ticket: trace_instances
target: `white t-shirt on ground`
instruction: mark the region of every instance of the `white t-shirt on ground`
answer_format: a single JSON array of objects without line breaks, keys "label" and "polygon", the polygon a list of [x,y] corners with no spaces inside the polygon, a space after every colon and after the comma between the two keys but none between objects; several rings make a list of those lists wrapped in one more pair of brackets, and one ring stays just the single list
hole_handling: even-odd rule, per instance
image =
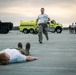
[{"label": "white t-shirt on ground", "polygon": [[26,56],[21,54],[18,50],[14,49],[10,49],[8,48],[6,49],[5,49],[1,51],[0,52],[1,53],[5,52],[6,53],[10,56],[9,64],[10,63],[21,62],[26,61]]},{"label": "white t-shirt on ground", "polygon": [[47,21],[49,17],[47,16],[49,15],[43,14],[39,15],[38,18],[40,23],[45,23],[46,19]]}]

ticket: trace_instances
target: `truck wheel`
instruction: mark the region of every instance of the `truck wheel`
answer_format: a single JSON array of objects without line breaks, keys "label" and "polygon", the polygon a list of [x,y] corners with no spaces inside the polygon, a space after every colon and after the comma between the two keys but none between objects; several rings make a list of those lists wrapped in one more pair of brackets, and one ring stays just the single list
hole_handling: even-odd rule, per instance
[{"label": "truck wheel", "polygon": [[56,32],[59,33],[63,32],[62,31],[62,28],[58,27],[57,29],[56,27]]},{"label": "truck wheel", "polygon": [[7,29],[7,34],[9,31],[9,29]]},{"label": "truck wheel", "polygon": [[30,29],[30,32],[31,34],[35,32],[34,31],[33,29]]},{"label": "truck wheel", "polygon": [[6,30],[8,29],[2,28],[0,31],[1,34],[7,34],[9,31]]},{"label": "truck wheel", "polygon": [[27,31],[29,30],[25,29],[23,31],[25,34],[29,32]]}]

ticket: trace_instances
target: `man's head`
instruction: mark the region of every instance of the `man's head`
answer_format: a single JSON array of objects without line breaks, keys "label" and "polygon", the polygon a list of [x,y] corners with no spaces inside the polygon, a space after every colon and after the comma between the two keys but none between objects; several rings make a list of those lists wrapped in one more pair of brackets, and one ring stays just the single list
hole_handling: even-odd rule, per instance
[{"label": "man's head", "polygon": [[41,14],[44,14],[44,8],[41,8]]},{"label": "man's head", "polygon": [[8,64],[10,57],[5,53],[0,53],[0,64],[3,65],[4,65]]}]

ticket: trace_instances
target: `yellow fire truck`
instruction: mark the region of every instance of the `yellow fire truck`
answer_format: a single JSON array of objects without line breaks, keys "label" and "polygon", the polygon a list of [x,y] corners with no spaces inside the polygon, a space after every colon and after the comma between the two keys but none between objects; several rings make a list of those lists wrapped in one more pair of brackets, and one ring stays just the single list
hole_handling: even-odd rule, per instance
[{"label": "yellow fire truck", "polygon": [[[27,33],[37,33],[37,26],[35,21],[31,21],[23,22],[25,21],[20,21],[20,32],[22,32],[26,34]],[[57,24],[55,20],[51,20],[50,22],[47,22],[48,28],[49,33],[50,32],[54,32],[61,33],[62,31],[62,24],[58,23]],[[39,25],[39,22],[38,23]]]}]

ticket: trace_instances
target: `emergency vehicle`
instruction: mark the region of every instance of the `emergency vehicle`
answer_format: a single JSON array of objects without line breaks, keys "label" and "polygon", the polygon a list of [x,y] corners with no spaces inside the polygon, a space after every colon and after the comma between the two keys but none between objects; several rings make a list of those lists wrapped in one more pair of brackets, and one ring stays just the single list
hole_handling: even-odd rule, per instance
[{"label": "emergency vehicle", "polygon": [[[19,27],[20,31],[21,32],[22,32],[26,34],[27,33],[37,33],[37,29],[38,25],[37,26],[35,21],[31,21],[23,22],[25,21],[20,21],[20,29]],[[62,24],[58,23],[57,24],[55,20],[50,20],[52,21],[47,22],[48,27],[48,31],[50,32],[54,32],[53,33],[55,32],[60,33],[62,32]],[[39,22],[38,23],[39,25]]]}]

